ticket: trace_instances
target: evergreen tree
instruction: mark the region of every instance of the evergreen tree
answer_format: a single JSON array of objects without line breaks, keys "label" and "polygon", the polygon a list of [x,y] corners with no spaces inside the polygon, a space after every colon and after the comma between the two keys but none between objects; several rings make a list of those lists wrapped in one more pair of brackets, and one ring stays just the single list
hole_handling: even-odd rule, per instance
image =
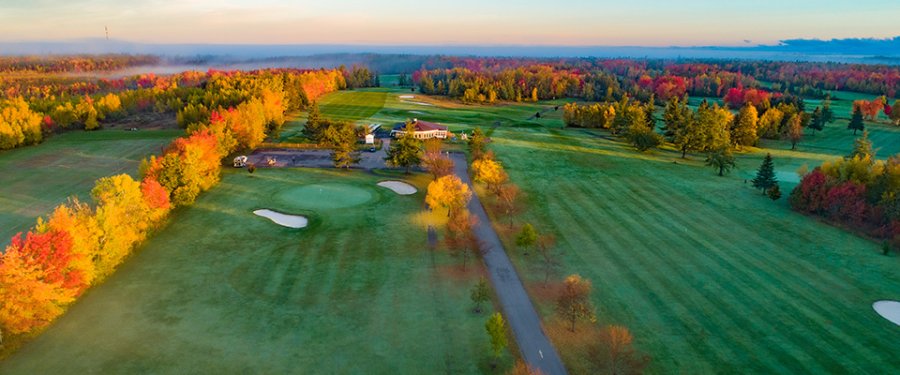
[{"label": "evergreen tree", "polygon": [[470,294],[470,298],[475,305],[474,311],[477,313],[481,313],[482,311],[481,305],[485,302],[490,301],[490,289],[485,278],[482,277],[476,285],[472,289]]},{"label": "evergreen tree", "polygon": [[321,116],[317,102],[313,101],[310,105],[306,126],[303,131],[307,137],[316,143],[321,142],[323,133],[322,121]]},{"label": "evergreen tree", "polygon": [[743,106],[735,119],[731,136],[735,145],[740,146],[751,146],[756,144],[758,139],[757,131],[758,117],[758,113],[755,107],[748,103]]},{"label": "evergreen tree", "polygon": [[420,163],[422,155],[422,142],[414,137],[416,128],[413,122],[407,120],[404,133],[397,137],[391,144],[390,148],[387,152],[387,157],[384,159],[392,166],[405,168],[406,174],[409,174],[411,167]]},{"label": "evergreen tree", "polygon": [[335,122],[329,124],[323,133],[323,138],[332,148],[332,158],[335,168],[348,168],[359,161],[359,154],[356,148],[357,135],[355,128],[350,124],[345,122]]},{"label": "evergreen tree", "polygon": [[759,168],[756,177],[752,181],[753,187],[759,189],[764,193],[772,187],[777,185],[777,179],[775,175],[773,159],[770,153],[767,154]]},{"label": "evergreen tree", "polygon": [[860,108],[858,106],[853,109],[852,117],[848,125],[848,129],[853,129],[853,135],[856,135],[857,130],[865,130],[865,127],[863,119],[863,115]]},{"label": "evergreen tree", "polygon": [[825,123],[823,112],[820,107],[816,107],[811,116],[811,120],[809,126],[814,131],[820,131],[824,129]]},{"label": "evergreen tree", "polygon": [[847,160],[857,157],[861,159],[867,159],[874,161],[874,153],[873,146],[872,142],[868,138],[868,131],[864,130],[861,138],[856,139],[854,142],[854,147],[851,153],[844,158],[849,159]]}]

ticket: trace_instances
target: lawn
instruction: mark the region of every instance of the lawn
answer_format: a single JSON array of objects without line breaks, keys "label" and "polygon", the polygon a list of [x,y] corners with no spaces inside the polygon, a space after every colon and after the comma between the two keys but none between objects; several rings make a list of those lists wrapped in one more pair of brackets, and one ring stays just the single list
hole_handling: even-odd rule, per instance
[{"label": "lawn", "polygon": [[53,207],[63,202],[70,196],[77,196],[84,201],[90,201],[90,192],[96,179],[120,173],[137,174],[140,161],[149,155],[159,153],[161,148],[184,132],[179,130],[144,130],[135,132],[116,130],[104,130],[92,132],[73,131],[49,137],[43,144],[0,152],[0,170],[4,171],[0,188],[0,248],[8,243],[11,236],[19,232],[28,230],[39,216],[49,214]]},{"label": "lawn", "polygon": [[[527,194],[527,212],[520,218],[557,237],[564,259],[563,274],[578,273],[593,281],[599,324],[623,324],[633,331],[638,348],[653,356],[652,373],[878,373],[900,368],[897,355],[896,326],[877,315],[870,305],[875,301],[900,297],[899,256],[881,257],[878,244],[789,210],[785,199],[774,203],[743,182],[761,162],[762,151],[739,156],[740,170],[725,178],[718,177],[696,157],[684,162],[671,150],[639,155],[626,144],[589,135],[583,130],[524,129],[496,131],[493,147],[506,166],[511,177]],[[849,152],[849,144],[829,155],[784,151],[784,143],[773,143],[778,149],[775,164],[798,164],[798,160],[818,161]],[[534,260],[513,251],[513,259],[535,295],[540,295],[542,273],[530,271]],[[552,317],[552,304],[539,300],[546,318]],[[830,129],[829,134],[836,139],[844,129]],[[578,367],[577,359],[568,358],[569,367]],[[793,184],[783,184],[787,193]]]},{"label": "lawn", "polygon": [[[805,138],[795,151],[784,141],[763,141],[764,148],[738,153],[738,170],[721,179],[695,155],[684,161],[672,150],[641,154],[624,144],[607,139],[605,132],[579,129],[563,129],[558,117],[530,118],[537,110],[548,109],[559,102],[519,103],[490,106],[467,106],[433,97],[400,98],[409,92],[389,92],[384,108],[368,121],[396,121],[412,117],[448,124],[453,132],[480,126],[493,133],[493,148],[526,194],[526,209],[517,222],[533,222],[540,230],[555,234],[563,254],[563,269],[557,277],[576,272],[593,281],[599,324],[623,324],[633,331],[638,349],[653,356],[650,373],[752,372],[757,373],[878,373],[900,368],[894,326],[876,314],[870,305],[878,299],[897,299],[900,295],[899,256],[881,257],[877,243],[790,210],[785,197],[773,203],[743,181],[752,177],[764,154],[772,151],[786,197],[797,181],[795,170],[804,163],[811,167],[849,153],[854,137],[846,128],[846,119],[829,125],[825,131]],[[542,297],[541,273],[534,269],[534,259],[518,254],[511,242],[506,245],[549,324],[553,321],[552,303]],[[898,152],[896,127],[869,123],[870,135],[883,156]],[[582,359],[570,358],[566,361],[572,369],[580,368]]]},{"label": "lawn", "polygon": [[[440,251],[429,251],[425,230],[416,220],[422,208],[423,192],[403,197],[374,184],[385,178],[366,173],[307,169],[260,169],[252,176],[243,171],[227,171],[221,184],[200,198],[194,206],[177,211],[163,228],[106,282],[90,291],[46,332],[0,364],[0,374],[79,373],[157,373],[162,372],[207,373],[476,373],[486,370],[487,338],[483,327],[487,314],[472,315],[468,294],[474,275],[455,274],[457,261]],[[251,213],[261,207],[309,217],[311,225],[304,229],[286,229]],[[411,181],[423,189],[427,177],[417,176]]]}]

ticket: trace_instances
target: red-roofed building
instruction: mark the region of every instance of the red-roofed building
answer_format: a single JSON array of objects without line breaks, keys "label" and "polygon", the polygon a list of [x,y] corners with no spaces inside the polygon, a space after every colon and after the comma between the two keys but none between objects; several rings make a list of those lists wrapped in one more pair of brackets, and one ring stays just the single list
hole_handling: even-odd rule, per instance
[{"label": "red-roofed building", "polygon": [[[416,130],[414,136],[418,139],[425,139],[438,138],[443,139],[447,137],[448,131],[448,127],[440,124],[413,119],[412,122],[415,126]],[[391,136],[395,138],[405,133],[406,123],[398,123],[391,132]]]}]

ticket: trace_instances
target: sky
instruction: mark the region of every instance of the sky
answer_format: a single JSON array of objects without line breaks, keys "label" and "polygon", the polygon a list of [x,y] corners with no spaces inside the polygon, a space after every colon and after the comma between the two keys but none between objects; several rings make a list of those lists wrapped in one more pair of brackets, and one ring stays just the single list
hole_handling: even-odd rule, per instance
[{"label": "sky", "polygon": [[404,0],[319,0],[315,1],[251,0],[0,0],[0,42],[55,41],[105,37],[104,28],[108,26],[110,39],[142,43],[279,44],[456,45],[659,46],[727,46],[775,44],[780,40],[801,38],[820,39],[860,37],[886,38],[900,35],[900,1],[882,0],[776,0],[617,0],[563,0],[452,0],[448,1]]}]

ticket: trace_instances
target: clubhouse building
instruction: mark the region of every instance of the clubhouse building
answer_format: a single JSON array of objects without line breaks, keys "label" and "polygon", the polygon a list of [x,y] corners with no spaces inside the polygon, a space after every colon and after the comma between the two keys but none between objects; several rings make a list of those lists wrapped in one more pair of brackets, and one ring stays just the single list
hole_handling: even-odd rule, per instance
[{"label": "clubhouse building", "polygon": [[[412,122],[416,129],[414,135],[418,139],[429,139],[436,138],[443,139],[447,138],[448,132],[448,127],[440,124],[423,121],[417,119],[413,119]],[[405,133],[406,123],[397,123],[391,131],[391,136],[395,138]]]}]

